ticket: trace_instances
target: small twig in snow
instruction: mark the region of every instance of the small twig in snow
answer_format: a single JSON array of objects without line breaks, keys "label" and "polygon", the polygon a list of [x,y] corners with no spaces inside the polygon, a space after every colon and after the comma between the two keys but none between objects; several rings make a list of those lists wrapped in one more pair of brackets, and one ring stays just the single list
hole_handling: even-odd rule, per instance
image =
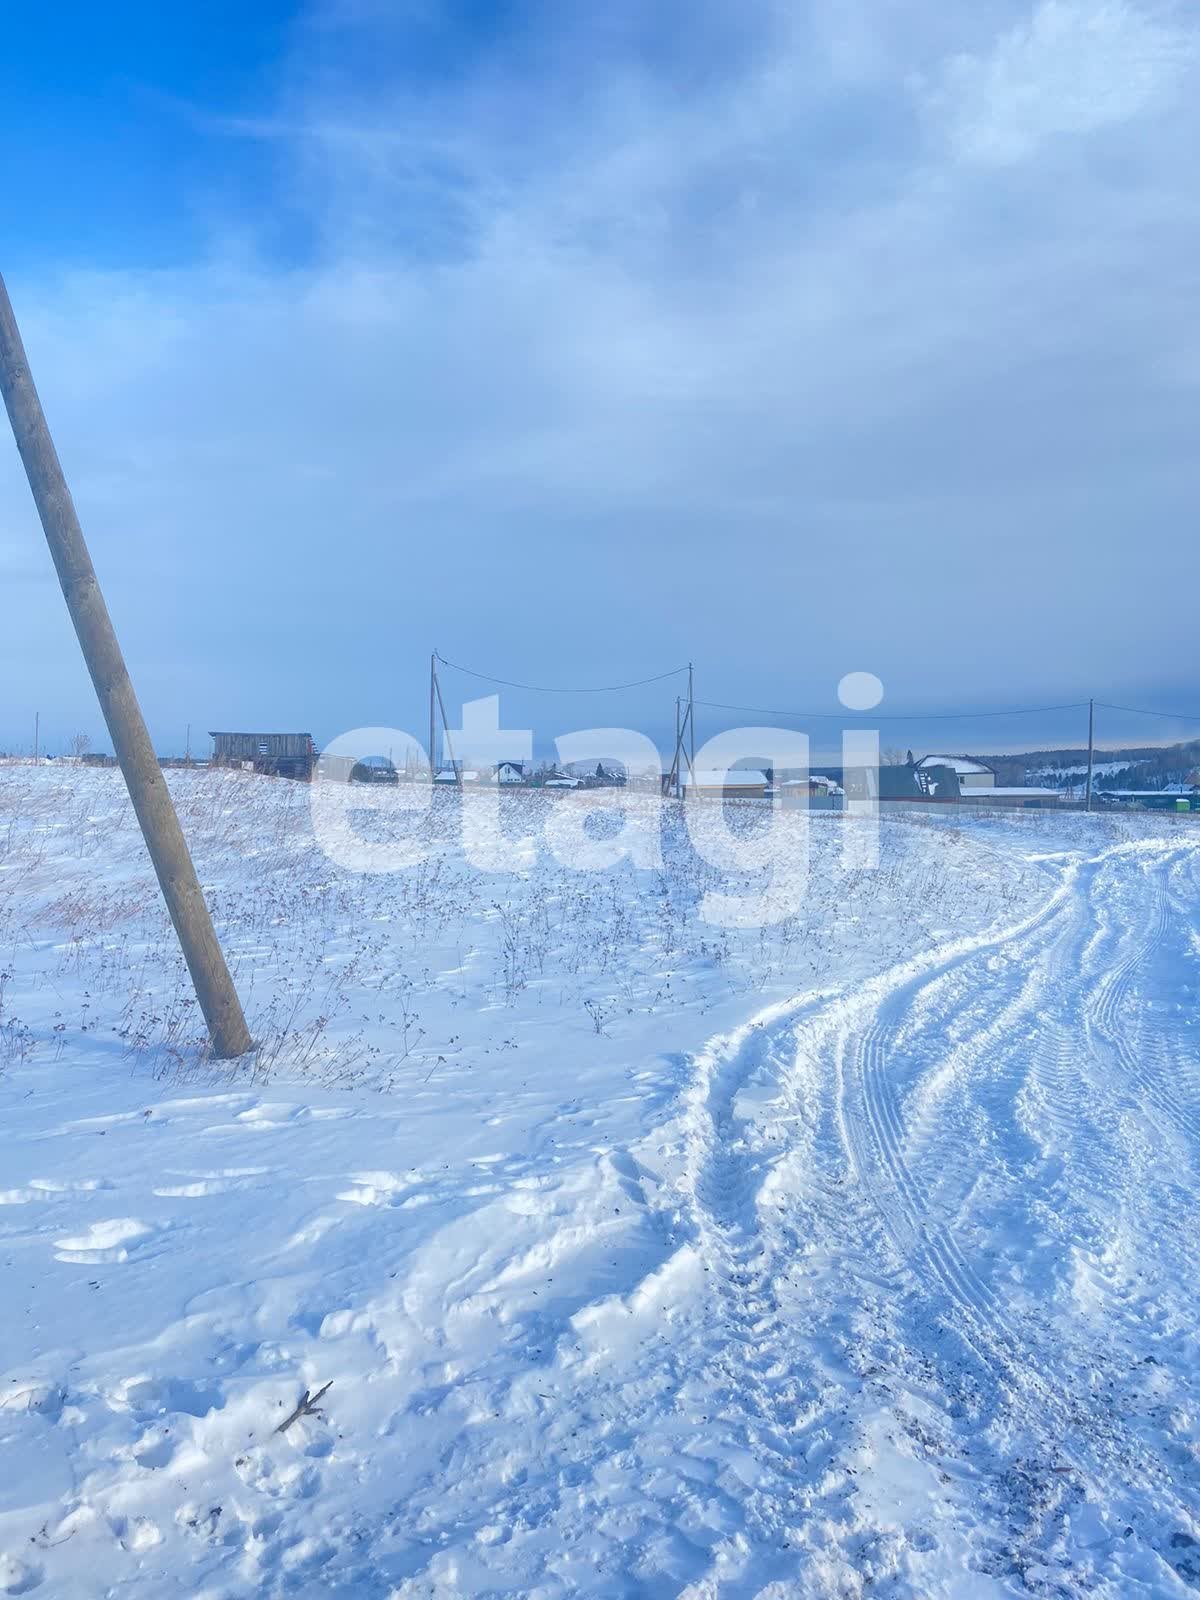
[{"label": "small twig in snow", "polygon": [[284,1433],[301,1417],[314,1415],[323,1417],[323,1413],[318,1409],[318,1403],[332,1386],[332,1379],[310,1397],[310,1391],[305,1389],[298,1404],[289,1416],[274,1430],[280,1434]]}]

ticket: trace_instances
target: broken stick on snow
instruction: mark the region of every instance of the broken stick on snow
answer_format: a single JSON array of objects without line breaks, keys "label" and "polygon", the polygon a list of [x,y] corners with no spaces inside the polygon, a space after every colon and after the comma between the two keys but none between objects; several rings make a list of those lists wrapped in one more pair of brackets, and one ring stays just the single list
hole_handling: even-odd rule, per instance
[{"label": "broken stick on snow", "polygon": [[331,1380],[310,1397],[310,1391],[305,1389],[298,1404],[289,1416],[277,1427],[276,1432],[281,1434],[287,1431],[300,1417],[313,1415],[324,1416],[318,1409],[318,1403],[332,1386]]}]

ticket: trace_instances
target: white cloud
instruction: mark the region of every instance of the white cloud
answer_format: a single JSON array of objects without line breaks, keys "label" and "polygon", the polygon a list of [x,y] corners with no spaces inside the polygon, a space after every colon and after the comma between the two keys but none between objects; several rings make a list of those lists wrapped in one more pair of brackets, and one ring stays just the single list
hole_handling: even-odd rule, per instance
[{"label": "white cloud", "polygon": [[1046,141],[1060,135],[1082,136],[1168,106],[1196,59],[1195,29],[1125,0],[1040,0],[1029,17],[1005,32],[982,54],[959,54],[947,64],[942,81],[931,98],[935,115],[943,124],[951,144],[963,160],[999,166],[1029,158]]},{"label": "white cloud", "polygon": [[[1079,57],[1083,9],[1044,6],[1023,26],[1001,0],[977,12],[895,0],[872,36],[866,6],[793,7],[682,86],[662,62],[561,37],[557,85],[491,59],[433,89],[377,72],[372,88],[303,52],[252,132],[277,141],[290,204],[318,240],[312,260],[284,267],[249,248],[244,220],[187,271],[44,275],[11,285],[46,402],[132,660],[150,663],[150,714],[336,727],[420,715],[420,672],[433,642],[531,678],[551,658],[578,680],[610,678],[614,656],[649,671],[710,640],[709,693],[758,704],[772,687],[829,699],[843,670],[872,667],[908,700],[950,692],[942,659],[914,650],[913,614],[983,617],[989,651],[955,656],[953,693],[986,698],[1001,671],[1006,692],[1112,681],[1130,646],[1180,672],[1200,557],[1178,534],[1193,521],[1195,415],[1184,414],[1177,354],[1189,334],[1200,221],[1191,168],[1197,113],[1172,84],[1187,53],[1179,25],[1092,5],[1098,36]],[[57,690],[62,605],[48,588],[0,640],[0,664],[33,663],[43,701],[86,693],[81,672]],[[0,541],[39,560],[24,484],[0,458]],[[355,43],[382,61],[405,59],[386,8],[352,5],[338,25],[383,29]],[[911,85],[948,84],[938,105],[953,144],[926,139]],[[1154,87],[1112,87],[1118,50],[1158,64]],[[1173,584],[1144,555],[1148,527],[1172,542]],[[1043,160],[1053,132],[1071,132],[1082,160]],[[1060,99],[1071,59],[1098,97]]]}]

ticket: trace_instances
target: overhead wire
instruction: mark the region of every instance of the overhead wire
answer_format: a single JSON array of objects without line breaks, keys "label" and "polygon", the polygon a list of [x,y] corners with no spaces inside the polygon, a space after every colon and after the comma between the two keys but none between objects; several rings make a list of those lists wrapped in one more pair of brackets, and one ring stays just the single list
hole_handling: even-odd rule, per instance
[{"label": "overhead wire", "polygon": [[[694,705],[710,709],[798,720],[826,720],[843,721],[850,717],[893,722],[958,721],[1046,714],[1087,709],[1089,701],[1066,702],[1048,705],[995,708],[980,710],[886,712],[845,707],[833,712],[771,708],[696,699]],[[526,692],[562,695],[615,693],[651,685],[684,675],[689,671],[689,664],[684,664],[643,678],[608,684],[577,687],[528,683],[482,672],[454,661],[435,651],[434,656],[441,665],[481,681]],[[1200,722],[1200,714],[1131,707],[1095,700],[1096,707],[1133,715],[1154,716],[1180,721]]]},{"label": "overhead wire", "polygon": [[1136,715],[1155,716],[1186,722],[1200,722],[1200,713],[1192,712],[1172,712],[1161,710],[1128,707],[1100,701],[1095,701],[1095,706]]},{"label": "overhead wire", "polygon": [[615,684],[579,688],[537,685],[506,679],[476,671],[446,658],[438,652],[434,652],[436,660],[447,667],[483,681],[530,692],[571,695],[616,692],[660,682],[686,673],[689,669],[686,664],[646,678]]},{"label": "overhead wire", "polygon": [[695,703],[703,707],[751,714],[807,720],[832,720],[843,721],[849,716],[892,721],[969,720],[981,717],[996,717],[1041,714],[1057,711],[1086,709],[1088,701],[1046,706],[996,709],[981,711],[883,713],[874,710],[858,711],[848,708],[835,712],[792,711],[708,701],[697,699]]}]

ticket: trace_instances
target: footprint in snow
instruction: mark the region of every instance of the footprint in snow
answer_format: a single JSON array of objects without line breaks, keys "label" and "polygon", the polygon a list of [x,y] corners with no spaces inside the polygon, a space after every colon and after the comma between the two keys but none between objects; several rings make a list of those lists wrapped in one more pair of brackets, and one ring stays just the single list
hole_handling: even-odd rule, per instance
[{"label": "footprint in snow", "polygon": [[328,1121],[344,1119],[352,1114],[350,1108],[328,1107],[314,1107],[304,1104],[282,1103],[261,1103],[236,1113],[235,1121],[244,1126],[267,1128],[283,1127],[298,1121]]},{"label": "footprint in snow", "polygon": [[113,1184],[108,1179],[93,1179],[65,1180],[53,1178],[32,1178],[30,1182],[30,1188],[44,1194],[84,1193],[113,1188]]},{"label": "footprint in snow", "polygon": [[198,1198],[264,1187],[252,1176],[228,1177],[221,1175],[209,1176],[199,1176],[186,1183],[156,1187],[152,1192],[157,1198]]},{"label": "footprint in snow", "polygon": [[55,1258],[63,1262],[88,1265],[123,1262],[129,1259],[130,1254],[140,1249],[157,1230],[150,1224],[131,1218],[116,1218],[92,1224],[84,1233],[56,1240]]},{"label": "footprint in snow", "polygon": [[45,1202],[56,1196],[94,1192],[103,1189],[110,1189],[114,1186],[107,1180],[79,1180],[74,1182],[35,1178],[30,1180],[28,1186],[0,1190],[0,1206],[24,1205],[36,1201]]},{"label": "footprint in snow", "polygon": [[7,1389],[0,1390],[0,1412],[37,1414],[56,1422],[62,1413],[66,1390],[57,1384],[35,1377],[26,1379],[14,1378],[10,1380]]},{"label": "footprint in snow", "polygon": [[0,1555],[0,1593],[7,1595],[24,1595],[38,1587],[43,1579],[40,1569],[7,1553]]},{"label": "footprint in snow", "polygon": [[[180,1378],[156,1377],[146,1373],[140,1373],[120,1381],[107,1395],[108,1405],[115,1411],[131,1413],[147,1422],[164,1415],[179,1413],[199,1418],[222,1408],[225,1402],[222,1389],[217,1383]],[[136,1448],[150,1447],[163,1436],[147,1434]]]},{"label": "footprint in snow", "polygon": [[241,1125],[273,1128],[283,1126],[304,1116],[307,1110],[306,1106],[289,1103],[260,1103],[235,1113],[235,1121]]},{"label": "footprint in snow", "polygon": [[353,1186],[336,1194],[336,1199],[366,1206],[388,1205],[405,1207],[412,1203],[423,1203],[412,1193],[424,1180],[424,1175],[414,1170],[406,1175],[385,1171],[358,1172],[350,1174]]}]

